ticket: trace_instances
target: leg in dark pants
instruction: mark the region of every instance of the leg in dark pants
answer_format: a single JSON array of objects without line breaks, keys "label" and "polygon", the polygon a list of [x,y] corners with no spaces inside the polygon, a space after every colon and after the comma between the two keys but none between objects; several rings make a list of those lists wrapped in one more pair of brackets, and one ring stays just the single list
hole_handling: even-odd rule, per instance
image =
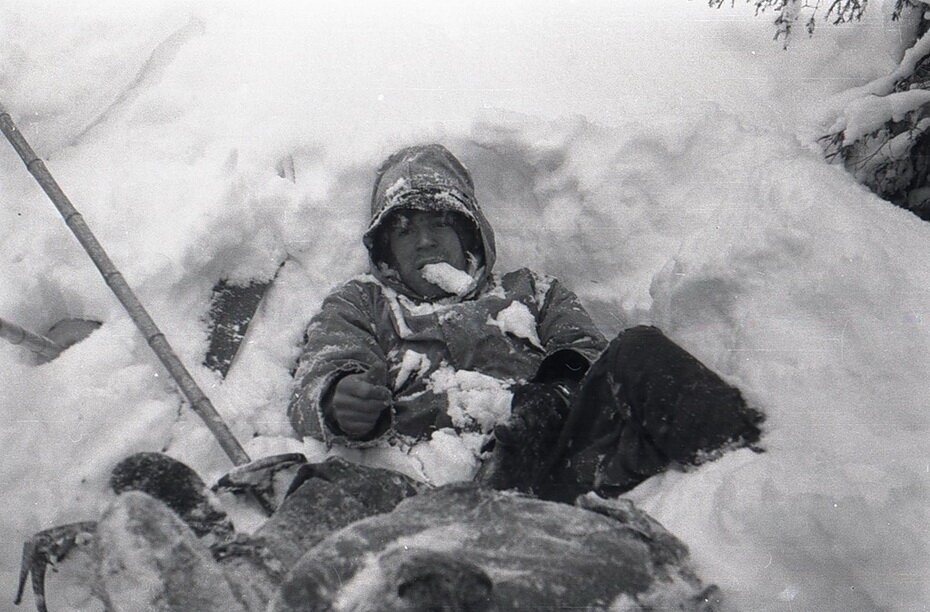
[{"label": "leg in dark pants", "polygon": [[751,444],[758,440],[763,415],[746,405],[740,393],[654,327],[640,326],[626,330],[617,336],[587,373],[573,399],[569,416],[562,430],[555,454],[551,459],[552,469],[539,494],[545,498],[570,501],[578,494],[592,490],[613,496],[632,488],[650,476],[665,470],[671,463],[696,465],[731,446]]}]

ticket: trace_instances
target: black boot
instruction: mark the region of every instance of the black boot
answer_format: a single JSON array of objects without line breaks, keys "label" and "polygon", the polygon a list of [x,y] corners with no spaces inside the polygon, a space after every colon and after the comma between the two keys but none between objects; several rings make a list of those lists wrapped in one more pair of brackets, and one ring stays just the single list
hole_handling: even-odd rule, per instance
[{"label": "black boot", "polygon": [[511,415],[506,422],[495,427],[490,449],[491,455],[483,464],[475,479],[480,484],[498,490],[514,489],[533,494],[544,476],[567,412],[569,389],[562,385],[528,383],[518,388],[514,393],[511,406]]},{"label": "black boot", "polygon": [[132,455],[116,465],[111,473],[110,486],[116,494],[132,491],[141,491],[163,502],[187,524],[199,538],[212,533],[219,541],[233,535],[234,528],[226,513],[213,504],[213,496],[205,484],[195,471],[183,463],[161,453],[145,452]]}]

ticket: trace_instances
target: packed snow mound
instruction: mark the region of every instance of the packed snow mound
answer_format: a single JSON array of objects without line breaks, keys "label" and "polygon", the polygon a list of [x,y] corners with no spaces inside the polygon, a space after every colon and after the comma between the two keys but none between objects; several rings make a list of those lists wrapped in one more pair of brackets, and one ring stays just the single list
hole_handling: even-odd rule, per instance
[{"label": "packed snow mound", "polygon": [[[391,4],[329,13],[235,9],[127,9],[110,13],[37,11],[26,4],[2,8],[0,97],[252,457],[299,451],[316,461],[330,452],[321,444],[294,440],[284,409],[304,327],[331,288],[366,269],[361,240],[375,168],[390,151],[413,142],[441,141],[467,164],[476,179],[479,200],[497,235],[499,272],[525,266],[557,277],[577,293],[607,335],[637,323],[653,323],[722,375],[767,415],[763,455],[741,450],[687,473],[672,472],[643,483],[629,495],[688,545],[700,574],[719,585],[737,609],[918,609],[930,601],[927,478],[930,347],[930,226],[878,199],[798,142],[794,126],[809,105],[842,87],[871,80],[897,64],[880,27],[823,28],[782,53],[764,20],[693,19],[726,15],[697,4],[656,0],[648,10],[617,5],[609,15],[558,2],[527,15],[493,18],[491,5],[419,10],[414,20],[424,37],[409,37],[411,14]],[[98,516],[109,500],[105,481],[113,464],[133,452],[163,449],[213,481],[231,467],[203,425],[189,409],[10,147],[0,146],[4,206],[0,206],[0,316],[39,333],[66,316],[98,319],[104,326],[54,361],[38,367],[18,347],[0,346],[0,412],[6,465],[0,477],[7,508],[0,535],[11,544],[49,526]],[[282,258],[287,260],[257,313],[236,363],[224,381],[203,367],[210,291],[218,279],[271,278]],[[415,454],[398,448],[338,451],[351,460],[404,468],[435,480],[468,478],[478,438],[463,441],[445,430]],[[0,553],[1,572],[15,585],[20,553],[13,544]],[[577,70],[580,56],[604,74]]]},{"label": "packed snow mound", "polygon": [[509,388],[513,381],[503,380],[474,371],[456,370],[446,365],[436,370],[430,377],[429,388],[437,393],[445,393],[448,398],[447,411],[456,429],[489,433],[495,424],[502,422],[510,413],[510,403],[512,396]]}]

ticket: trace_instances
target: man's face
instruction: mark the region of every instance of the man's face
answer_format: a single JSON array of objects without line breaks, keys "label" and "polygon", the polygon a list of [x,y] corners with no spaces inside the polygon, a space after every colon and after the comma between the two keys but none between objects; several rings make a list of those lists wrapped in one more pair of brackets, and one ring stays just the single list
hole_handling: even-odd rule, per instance
[{"label": "man's face", "polygon": [[405,285],[424,297],[429,298],[441,297],[447,293],[435,285],[426,281],[422,276],[420,270],[425,264],[445,262],[460,270],[466,270],[466,256],[460,239],[453,225],[451,213],[423,211],[403,211],[387,231],[392,265],[396,269]]}]

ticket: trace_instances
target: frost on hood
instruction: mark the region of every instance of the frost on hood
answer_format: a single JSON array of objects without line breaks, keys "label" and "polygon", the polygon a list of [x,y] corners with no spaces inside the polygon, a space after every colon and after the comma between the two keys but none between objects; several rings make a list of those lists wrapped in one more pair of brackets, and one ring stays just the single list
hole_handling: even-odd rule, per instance
[{"label": "frost on hood", "polygon": [[[379,235],[384,221],[393,211],[408,209],[437,212],[441,211],[461,214],[472,227],[477,244],[469,245],[467,254],[475,263],[469,266],[468,272],[474,279],[470,290],[464,293],[450,290],[451,297],[459,300],[466,299],[473,293],[481,289],[490,275],[495,259],[494,232],[478,206],[470,173],[453,154],[439,144],[407,147],[393,155],[379,169],[371,201],[371,219],[362,240],[369,251],[372,273],[397,293],[422,300],[424,296],[419,296],[403,283],[396,271],[385,260],[383,237]],[[454,288],[461,288],[462,284],[455,284]]]},{"label": "frost on hood", "polygon": [[525,304],[515,301],[501,311],[494,317],[488,317],[487,324],[499,328],[502,333],[525,339],[538,348],[543,349],[536,327],[536,319]]}]

